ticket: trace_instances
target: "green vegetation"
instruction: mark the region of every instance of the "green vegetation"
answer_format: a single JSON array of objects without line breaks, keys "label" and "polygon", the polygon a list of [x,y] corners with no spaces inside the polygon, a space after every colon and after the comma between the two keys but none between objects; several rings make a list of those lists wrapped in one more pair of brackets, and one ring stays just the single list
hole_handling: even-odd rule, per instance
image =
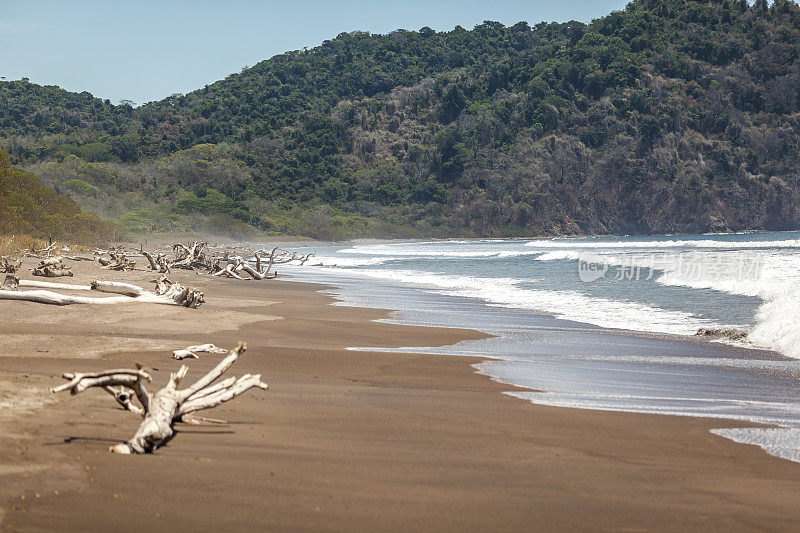
[{"label": "green vegetation", "polygon": [[459,27],[449,32],[398,30],[387,35],[344,33],[316,48],[279,55],[197,91],[134,108],[23,81],[0,82],[0,143],[18,163],[88,209],[137,230],[203,228],[302,234],[325,238],[372,236],[483,236],[592,233],[688,232],[800,228],[800,8],[794,2],[757,0],[751,7],[745,0],[634,0],[626,9],[587,23],[504,25],[488,21],[469,31]]},{"label": "green vegetation", "polygon": [[75,243],[95,243],[102,240],[110,240],[114,235],[116,228],[92,214],[82,212],[75,202],[58,194],[53,190],[43,186],[35,175],[15,169],[11,164],[8,154],[0,150],[0,235],[15,235],[42,238],[50,237]]}]

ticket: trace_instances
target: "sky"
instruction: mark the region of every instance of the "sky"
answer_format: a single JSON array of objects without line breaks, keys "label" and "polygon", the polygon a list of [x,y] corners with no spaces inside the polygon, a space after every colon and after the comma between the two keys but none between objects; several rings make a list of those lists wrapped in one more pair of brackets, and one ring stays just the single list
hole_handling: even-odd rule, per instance
[{"label": "sky", "polygon": [[357,30],[383,34],[399,28],[413,30],[428,26],[438,31],[449,30],[458,25],[470,29],[488,19],[510,25],[523,20],[532,25],[541,21],[588,21],[625,7],[626,0],[407,0],[387,2],[380,0],[303,1],[241,0],[127,0],[0,0],[0,76],[10,80],[26,77],[35,83],[59,86],[71,91],[88,91],[96,96],[116,103],[124,99],[140,104],[178,93],[190,92],[285,51],[312,48],[342,32]]}]

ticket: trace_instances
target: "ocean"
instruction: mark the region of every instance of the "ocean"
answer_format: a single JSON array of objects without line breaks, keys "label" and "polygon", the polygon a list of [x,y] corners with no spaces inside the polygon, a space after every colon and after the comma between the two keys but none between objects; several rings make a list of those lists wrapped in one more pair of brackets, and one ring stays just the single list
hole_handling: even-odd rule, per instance
[{"label": "ocean", "polygon": [[[293,280],[328,284],[341,305],[394,309],[391,321],[405,324],[472,328],[492,334],[493,338],[438,348],[414,347],[395,349],[355,346],[350,349],[422,352],[456,356],[480,356],[487,361],[474,365],[477,371],[501,382],[532,390],[507,393],[537,404],[578,408],[735,419],[777,426],[712,430],[719,435],[742,443],[756,445],[779,457],[800,462],[800,232],[781,232],[690,236],[578,238],[404,242],[309,247],[317,255],[301,267],[281,265],[279,269]],[[694,335],[700,330],[718,330],[714,340]]]}]

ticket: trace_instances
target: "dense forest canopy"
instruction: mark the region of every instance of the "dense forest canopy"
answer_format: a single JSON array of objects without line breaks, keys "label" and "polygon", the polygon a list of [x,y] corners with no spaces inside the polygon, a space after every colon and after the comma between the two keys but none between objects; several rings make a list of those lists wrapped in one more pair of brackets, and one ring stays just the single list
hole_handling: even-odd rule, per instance
[{"label": "dense forest canopy", "polygon": [[0,144],[14,160],[87,208],[136,230],[205,228],[244,232],[249,228],[327,238],[362,236],[488,236],[597,233],[688,232],[800,228],[800,7],[791,1],[693,0],[634,0],[623,10],[586,24],[576,22],[503,25],[488,21],[470,30],[458,27],[448,32],[398,30],[386,35],[347,32],[313,49],[279,55],[201,89],[135,108],[24,81],[0,82]]}]

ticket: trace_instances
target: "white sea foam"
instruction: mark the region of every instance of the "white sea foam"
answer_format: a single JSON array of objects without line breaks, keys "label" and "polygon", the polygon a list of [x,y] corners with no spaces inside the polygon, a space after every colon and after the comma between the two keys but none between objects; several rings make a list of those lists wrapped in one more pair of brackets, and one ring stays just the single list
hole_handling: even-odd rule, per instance
[{"label": "white sea foam", "polygon": [[574,260],[575,261],[579,260],[585,253],[575,250],[558,250],[560,251],[547,252],[542,254],[535,258],[538,261]]},{"label": "white sea foam", "polygon": [[484,258],[504,258],[521,256],[536,255],[542,253],[537,251],[519,250],[495,249],[466,251],[428,247],[409,246],[405,248],[401,248],[396,245],[378,245],[376,246],[356,246],[340,250],[338,253],[371,256],[396,256],[420,258],[473,258],[477,259]]},{"label": "white sea foam", "polygon": [[719,327],[712,321],[700,318],[686,312],[661,309],[641,303],[588,296],[576,291],[559,291],[522,288],[519,284],[532,281],[507,278],[487,278],[437,274],[408,270],[358,270],[361,275],[404,283],[420,285],[444,294],[484,300],[491,305],[513,308],[534,310],[552,314],[563,319],[593,324],[601,327],[687,335],[695,333],[699,327]]},{"label": "white sea foam", "polygon": [[[655,267],[659,270],[655,274],[648,273],[659,285],[699,289],[708,289],[742,296],[757,297],[764,301],[754,318],[754,324],[748,338],[749,342],[758,347],[774,350],[790,357],[800,359],[800,255],[791,249],[755,250],[731,250],[723,252],[712,247],[705,251],[669,252],[659,251],[652,254],[637,252],[607,254],[602,252],[594,256],[613,266]],[[547,252],[537,257],[538,261],[568,260],[577,261],[587,253],[570,249]],[[771,241],[785,243],[794,241]]]},{"label": "white sea foam", "polygon": [[[749,345],[773,349],[800,360],[800,239],[773,240],[748,234],[735,242],[723,238],[651,240],[563,240],[400,243],[355,246],[322,257],[321,264],[342,266],[347,273],[417,286],[438,294],[479,299],[494,306],[542,311],[564,319],[614,328],[689,335],[701,327],[750,327]],[[477,367],[497,380],[550,393],[516,392],[511,394],[537,403],[567,407],[735,419],[786,426],[779,429],[721,429],[713,432],[738,442],[757,445],[773,455],[800,462],[800,407],[794,402],[790,381],[800,363],[779,358],[696,356],[692,350],[643,355],[621,352],[536,355],[534,367],[525,349],[486,354],[476,345],[468,350],[497,359]],[[643,283],[615,287],[612,283],[584,284],[578,281],[576,262],[589,255],[615,267],[645,267]],[[738,261],[759,264],[757,269],[737,271]],[[755,297],[763,301],[754,316],[748,313],[758,305]],[[705,319],[691,313],[694,309],[707,314]],[[720,269],[720,265],[734,266],[733,270]],[[763,376],[775,376],[774,383]],[[514,367],[504,371],[499,365]]]},{"label": "white sea foam", "polygon": [[538,248],[543,250],[557,248],[602,249],[648,249],[671,248],[702,248],[725,249],[749,249],[772,248],[800,248],[800,239],[778,240],[771,240],[735,241],[699,239],[695,240],[664,240],[642,241],[583,241],[575,239],[551,239],[549,240],[534,240],[526,242],[525,246]]},{"label": "white sea foam", "polygon": [[800,449],[797,444],[800,440],[800,428],[728,428],[724,429],[712,429],[711,432],[739,443],[759,446],[769,454],[795,462],[800,462]]},{"label": "white sea foam", "polygon": [[362,257],[320,256],[313,256],[306,264],[313,266],[334,267],[349,268],[347,267],[370,266],[379,265],[394,261],[399,261],[403,259],[402,257],[383,256],[377,257]]},{"label": "white sea foam", "polygon": [[[691,334],[699,327],[742,327],[742,324],[724,324],[697,318],[688,310],[665,310],[648,303],[648,293],[642,293],[641,301],[633,302],[591,296],[591,288],[577,291],[562,285],[550,291],[545,279],[541,290],[520,287],[531,279],[462,277],[415,270],[414,261],[421,259],[498,261],[529,256],[535,262],[578,261],[588,253],[611,266],[642,268],[641,276],[662,286],[718,291],[734,295],[759,298],[764,302],[752,320],[749,341],[757,347],[772,349],[794,358],[800,357],[800,239],[767,239],[752,235],[736,241],[718,239],[614,240],[558,239],[523,241],[436,241],[421,243],[396,243],[352,246],[318,261],[326,266],[353,267],[355,271],[392,262],[397,270],[364,271],[363,275],[392,279],[399,282],[428,284],[449,294],[480,298],[494,305],[540,310],[564,318],[609,327],[657,332]],[[514,275],[525,271],[512,268],[510,262],[504,269]]]}]

